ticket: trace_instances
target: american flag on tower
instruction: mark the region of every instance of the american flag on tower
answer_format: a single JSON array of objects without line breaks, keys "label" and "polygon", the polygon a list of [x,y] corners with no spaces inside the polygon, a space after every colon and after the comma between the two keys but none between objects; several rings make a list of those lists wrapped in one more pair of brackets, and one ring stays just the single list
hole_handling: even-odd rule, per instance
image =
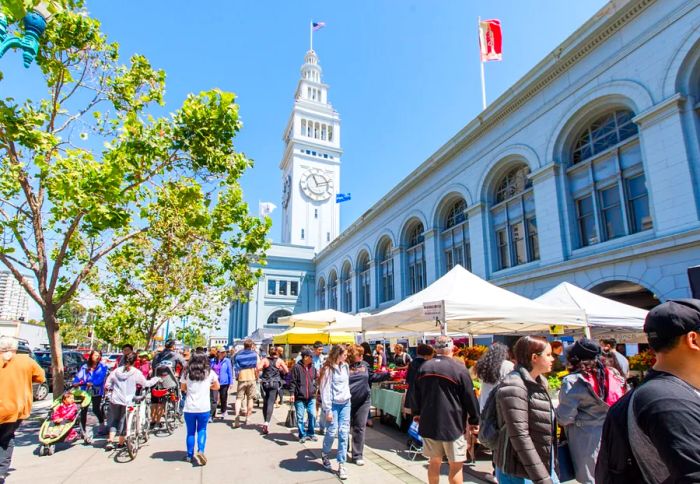
[{"label": "american flag on tower", "polygon": [[487,20],[479,20],[479,32],[480,54],[482,62],[493,61],[502,61],[502,33],[500,20],[494,19]]}]

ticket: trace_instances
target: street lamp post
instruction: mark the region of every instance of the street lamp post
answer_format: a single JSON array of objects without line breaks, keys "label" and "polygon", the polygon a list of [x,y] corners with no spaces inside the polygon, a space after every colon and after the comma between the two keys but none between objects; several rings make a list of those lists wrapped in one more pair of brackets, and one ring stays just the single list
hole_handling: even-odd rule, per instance
[{"label": "street lamp post", "polygon": [[7,29],[8,25],[7,18],[4,14],[0,13],[0,57],[1,59],[8,50],[18,48],[22,50],[23,60],[25,68],[29,67],[37,55],[39,47],[39,40],[46,28],[46,21],[44,17],[36,11],[29,11],[23,19],[24,29],[24,34],[20,36],[12,35],[8,36]]}]

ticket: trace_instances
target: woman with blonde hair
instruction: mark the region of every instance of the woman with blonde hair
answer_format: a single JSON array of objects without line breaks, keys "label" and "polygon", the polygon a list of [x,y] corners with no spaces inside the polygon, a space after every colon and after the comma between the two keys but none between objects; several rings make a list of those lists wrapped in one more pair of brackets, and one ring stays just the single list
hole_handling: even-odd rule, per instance
[{"label": "woman with blonde hair", "polygon": [[331,464],[329,456],[336,434],[338,437],[338,449],[336,458],[339,465],[338,470],[339,479],[345,480],[348,476],[345,467],[350,421],[351,395],[349,385],[349,367],[346,362],[347,350],[343,345],[334,345],[330,351],[321,369],[320,376],[320,387],[322,410],[322,417],[325,421],[327,426],[323,442],[322,455],[322,461],[324,468],[331,471]]}]

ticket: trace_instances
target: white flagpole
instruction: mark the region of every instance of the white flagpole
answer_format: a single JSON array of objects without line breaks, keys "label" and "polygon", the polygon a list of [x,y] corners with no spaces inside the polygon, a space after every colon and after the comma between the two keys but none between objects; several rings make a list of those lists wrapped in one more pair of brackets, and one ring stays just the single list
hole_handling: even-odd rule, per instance
[{"label": "white flagpole", "polygon": [[313,48],[313,23],[314,22],[310,21],[310,49],[312,52]]},{"label": "white flagpole", "polygon": [[[484,63],[481,57],[481,49],[479,53],[480,63],[481,78],[482,96],[482,107],[484,111],[487,105],[486,104],[485,76]],[[478,19],[478,29],[480,44],[480,50],[481,48],[481,21],[479,16]]]}]

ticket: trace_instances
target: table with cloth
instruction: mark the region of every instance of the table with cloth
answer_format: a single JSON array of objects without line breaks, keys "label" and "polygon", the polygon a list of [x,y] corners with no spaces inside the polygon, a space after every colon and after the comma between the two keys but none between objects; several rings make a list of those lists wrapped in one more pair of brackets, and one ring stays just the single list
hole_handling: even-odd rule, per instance
[{"label": "table with cloth", "polygon": [[395,417],[397,425],[401,427],[403,416],[405,396],[405,392],[400,392],[380,387],[378,384],[373,384],[371,391],[371,401],[373,406],[384,413]]}]

